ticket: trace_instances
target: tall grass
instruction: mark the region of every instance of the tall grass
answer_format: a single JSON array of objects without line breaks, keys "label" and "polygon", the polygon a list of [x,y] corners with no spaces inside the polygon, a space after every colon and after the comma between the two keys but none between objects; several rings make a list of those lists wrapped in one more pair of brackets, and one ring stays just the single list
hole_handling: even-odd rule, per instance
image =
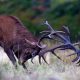
[{"label": "tall grass", "polygon": [[80,68],[75,66],[76,65],[72,65],[66,64],[58,60],[52,64],[48,65],[44,64],[40,65],[35,63],[36,64],[33,64],[29,63],[27,67],[28,69],[29,70],[24,70],[23,68],[19,66],[18,69],[16,69],[11,65],[9,63],[5,64],[4,62],[4,64],[0,64],[0,80],[80,80],[80,76],[79,78],[80,72]]},{"label": "tall grass", "polygon": [[[4,50],[2,49],[0,49],[0,80],[80,80],[80,67],[79,67],[72,63],[71,64],[67,64],[69,63],[69,60],[66,64],[65,60],[64,62],[59,60],[54,56],[52,56],[52,62],[48,65],[43,62],[42,61],[42,65],[41,66],[38,62],[38,59],[34,59],[34,64],[31,63],[30,60],[27,62],[26,61],[27,70],[25,70],[22,68],[23,67],[18,65],[18,67],[16,70],[4,52]],[[62,55],[64,52],[61,52]]]}]

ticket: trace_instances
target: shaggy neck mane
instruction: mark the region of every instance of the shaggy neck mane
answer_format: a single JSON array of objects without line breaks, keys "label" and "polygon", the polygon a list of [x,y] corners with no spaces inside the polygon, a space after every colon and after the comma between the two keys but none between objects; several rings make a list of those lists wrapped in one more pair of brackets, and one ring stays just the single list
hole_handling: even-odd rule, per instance
[{"label": "shaggy neck mane", "polygon": [[16,31],[17,30],[16,32],[19,34],[20,34],[20,38],[23,37],[21,38],[26,38],[28,41],[33,42],[37,42],[37,39],[33,36],[31,32],[29,32],[29,31],[22,23],[17,17],[13,16],[8,16],[11,18],[15,21],[15,25],[17,25]]}]

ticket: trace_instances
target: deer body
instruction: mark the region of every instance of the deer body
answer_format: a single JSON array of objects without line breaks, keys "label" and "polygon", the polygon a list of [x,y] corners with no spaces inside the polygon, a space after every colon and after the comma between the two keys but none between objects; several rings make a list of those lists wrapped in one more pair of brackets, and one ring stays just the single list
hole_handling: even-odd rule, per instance
[{"label": "deer body", "polygon": [[[64,46],[68,47],[67,46],[66,44],[62,45],[58,45],[60,46],[53,48],[55,47],[53,47],[49,49],[47,49],[47,47],[43,45],[40,45],[40,41],[42,41],[42,39],[46,38],[51,39],[51,35],[55,35],[62,39],[63,41],[67,41],[63,35],[60,34],[65,32],[59,31],[54,32],[54,31],[50,26],[48,23],[46,23],[49,27],[51,30],[52,31],[44,31],[44,33],[46,32],[49,34],[41,35],[43,36],[39,39],[32,35],[32,33],[26,28],[25,27],[18,18],[17,18],[13,16],[0,16],[0,47],[1,45],[4,49],[4,50],[9,58],[13,64],[14,65],[16,66],[16,61],[15,56],[16,56],[20,64],[25,68],[26,68],[25,63],[27,60],[32,58],[32,59],[37,55],[39,55],[39,61],[41,64],[41,57],[43,58],[46,63],[44,56],[45,53],[48,52],[52,52],[56,57],[60,59],[54,52],[55,49],[59,48],[63,48]],[[72,44],[68,44],[72,47],[71,48],[69,47],[70,49],[73,48],[75,49]],[[54,39],[53,36],[52,39]]]},{"label": "deer body", "polygon": [[[4,49],[4,50],[14,65],[15,65],[16,61],[15,56],[14,58],[14,53],[18,59],[18,60],[23,59],[22,63],[31,58],[32,57],[31,53],[35,50],[37,49],[37,51],[36,52],[40,50],[39,46],[38,48],[37,45],[38,40],[30,33],[32,32],[28,32],[30,31],[24,27],[24,26],[16,17],[12,16],[0,16],[0,47],[1,45]],[[24,57],[24,56],[26,56],[25,60]]]}]

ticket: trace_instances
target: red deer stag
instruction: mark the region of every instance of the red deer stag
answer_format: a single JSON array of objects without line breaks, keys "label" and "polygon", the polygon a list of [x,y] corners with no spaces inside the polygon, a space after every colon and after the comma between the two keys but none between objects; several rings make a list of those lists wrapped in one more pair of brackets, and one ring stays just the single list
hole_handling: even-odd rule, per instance
[{"label": "red deer stag", "polygon": [[[40,40],[39,40],[32,35],[30,31],[29,33],[29,30],[26,28],[24,26],[20,21],[20,20],[13,16],[0,16],[0,47],[1,45],[4,49],[4,50],[11,61],[12,61],[13,65],[17,66],[16,65],[16,61],[15,56],[17,57],[19,61],[23,66],[25,68],[26,68],[24,62],[25,64],[25,56],[27,61],[28,59],[32,58],[32,54],[30,53],[34,53],[34,51],[36,55],[34,56],[38,55],[36,53],[37,53],[46,46],[43,45],[42,47],[39,43],[40,43]],[[26,52],[26,56],[25,54]]]},{"label": "red deer stag", "polygon": [[[36,55],[40,55],[39,52],[44,50],[47,51],[45,50],[46,46],[45,45],[41,45],[40,43],[42,40],[42,39],[51,37],[49,36],[50,37],[46,36],[49,34],[45,34],[40,37],[40,39],[37,38],[32,35],[30,31],[29,33],[29,30],[26,28],[25,27],[18,18],[17,18],[13,16],[0,16],[0,47],[1,45],[4,49],[4,50],[9,58],[13,64],[14,65],[16,66],[16,61],[15,56],[16,56],[20,64],[25,68],[26,68],[25,63],[28,59],[32,59],[33,61],[33,59]],[[59,31],[55,32],[58,33],[63,33],[65,32]],[[44,59],[45,63],[46,62],[44,56],[41,57]]]}]

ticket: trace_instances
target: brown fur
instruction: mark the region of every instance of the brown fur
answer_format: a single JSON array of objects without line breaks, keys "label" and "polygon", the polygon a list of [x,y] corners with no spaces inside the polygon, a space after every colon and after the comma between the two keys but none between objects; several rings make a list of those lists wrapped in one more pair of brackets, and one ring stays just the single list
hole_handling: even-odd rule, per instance
[{"label": "brown fur", "polygon": [[[28,56],[30,59],[32,57],[30,53],[31,53],[35,50],[33,49],[36,49],[36,45],[37,41],[39,41],[30,33],[32,32],[28,32],[30,31],[26,28],[24,26],[20,21],[19,19],[13,16],[0,16],[0,44],[4,49],[8,56],[14,65],[16,61],[14,55],[15,54],[18,59],[21,57],[23,60],[24,62],[24,59],[23,58],[25,55],[23,57],[23,52],[26,53],[26,59],[25,61],[28,60]],[[29,40],[30,42],[34,42],[35,44],[35,45],[30,44],[30,43],[25,41],[25,39]],[[13,49],[16,47],[17,50]],[[23,51],[26,50],[26,52]],[[19,50],[18,48],[19,45]],[[13,53],[14,50],[14,54]]]}]

